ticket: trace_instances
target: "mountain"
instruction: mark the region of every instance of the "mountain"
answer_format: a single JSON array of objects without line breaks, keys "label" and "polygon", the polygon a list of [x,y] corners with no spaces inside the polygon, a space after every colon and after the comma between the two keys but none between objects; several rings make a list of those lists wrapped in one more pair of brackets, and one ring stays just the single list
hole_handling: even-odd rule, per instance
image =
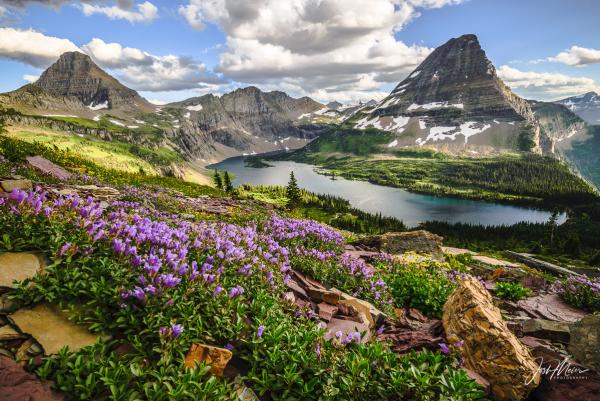
[{"label": "mountain", "polygon": [[162,107],[161,113],[167,113],[174,117],[177,124],[174,128],[173,134],[180,137],[181,145],[190,156],[197,158],[216,160],[233,155],[248,154],[301,147],[320,132],[323,127],[317,124],[303,122],[303,117],[324,108],[323,105],[307,97],[294,98],[281,91],[264,92],[252,86],[233,91],[219,97],[211,94],[174,103]]},{"label": "mountain", "polygon": [[123,85],[116,79],[108,74],[96,65],[89,56],[80,52],[68,52],[61,55],[58,60],[42,73],[41,77],[33,85],[42,89],[53,96],[68,96],[75,97],[92,110],[113,109],[143,111],[152,111],[155,107],[143,98],[135,91]]},{"label": "mountain", "polygon": [[590,124],[595,125],[600,125],[600,96],[595,92],[589,92],[584,94],[563,99],[556,102],[567,107],[576,114]]},{"label": "mountain", "polygon": [[394,132],[398,135],[391,146],[431,146],[451,151],[461,151],[467,148],[488,151],[519,148],[524,134],[533,145],[532,151],[542,152],[539,127],[535,123],[535,117],[529,103],[512,92],[497,75],[495,67],[487,57],[476,36],[470,34],[454,38],[437,48],[405,79],[385,98],[372,107],[366,108],[357,113],[350,121],[356,129],[372,127]]},{"label": "mountain", "polygon": [[326,107],[331,110],[337,110],[343,107],[344,105],[341,103],[337,101],[333,101],[326,104]]}]

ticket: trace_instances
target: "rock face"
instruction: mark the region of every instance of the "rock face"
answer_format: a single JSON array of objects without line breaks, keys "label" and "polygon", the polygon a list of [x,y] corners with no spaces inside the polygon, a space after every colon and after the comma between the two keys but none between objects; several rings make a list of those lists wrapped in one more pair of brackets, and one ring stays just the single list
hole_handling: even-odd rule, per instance
[{"label": "rock face", "polygon": [[[260,151],[297,147],[314,138],[322,131],[323,127],[315,124],[305,124],[298,121],[299,116],[322,109],[323,105],[307,97],[293,98],[280,91],[264,92],[253,86],[233,91],[218,97],[211,94],[170,104],[166,106],[180,110],[180,127],[172,133],[183,150],[194,157],[202,157],[215,152],[235,151],[249,153],[255,150]],[[219,145],[226,147],[226,149],[219,149]]]},{"label": "rock face", "polygon": [[58,401],[65,399],[63,397],[51,391],[48,385],[44,384],[32,374],[28,373],[16,362],[10,358],[0,355],[0,400],[5,401]]},{"label": "rock face", "polygon": [[352,119],[356,128],[366,128],[370,126],[398,133],[396,139],[388,147],[415,146],[433,146],[442,150],[459,151],[468,146],[484,150],[515,149],[519,147],[518,140],[520,135],[526,135],[537,144],[533,150],[541,152],[541,133],[529,103],[512,92],[496,74],[496,69],[486,55],[475,35],[467,34],[450,40],[436,49],[384,99],[371,108],[365,108]]},{"label": "rock face", "polygon": [[600,372],[600,315],[590,315],[585,317],[571,327],[572,333],[568,349],[579,362]]},{"label": "rock face", "polygon": [[139,110],[144,109],[148,111],[155,110],[153,106],[144,99],[135,91],[126,87],[101,69],[85,54],[78,52],[68,52],[61,55],[59,59],[47,69],[33,85],[37,86],[53,96],[61,97],[66,96],[77,98],[85,105],[90,107],[116,109],[116,108],[135,109]]},{"label": "rock face", "polygon": [[531,319],[523,322],[523,333],[527,335],[535,337],[563,343],[568,343],[570,338],[570,329],[567,323],[549,320],[539,319]]},{"label": "rock face", "polygon": [[359,246],[362,245],[376,249],[391,254],[401,254],[409,252],[413,252],[431,255],[438,258],[443,258],[444,253],[441,246],[443,239],[442,237],[424,230],[416,230],[418,231],[400,232],[396,232],[386,233],[382,235],[371,236],[358,240],[355,244]]},{"label": "rock face", "polygon": [[492,393],[497,400],[523,400],[541,382],[537,364],[526,347],[522,344],[508,328],[501,315],[500,311],[493,303],[492,297],[480,282],[474,278],[470,277],[463,280],[449,298],[444,306],[443,324],[449,343],[464,342],[461,352],[465,360],[466,367],[474,371],[485,378],[490,384]]}]

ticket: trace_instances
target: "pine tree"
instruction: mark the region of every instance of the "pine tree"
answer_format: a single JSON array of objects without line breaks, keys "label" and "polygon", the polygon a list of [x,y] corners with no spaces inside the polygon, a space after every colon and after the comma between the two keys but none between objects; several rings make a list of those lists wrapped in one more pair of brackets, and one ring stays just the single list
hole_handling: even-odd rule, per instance
[{"label": "pine tree", "polygon": [[220,175],[217,169],[214,170],[213,181],[214,183],[216,188],[218,189],[222,189],[223,187],[223,183]]},{"label": "pine tree", "polygon": [[225,171],[224,174],[223,180],[224,190],[229,193],[233,192],[233,186],[229,175],[227,171]]},{"label": "pine tree", "polygon": [[288,199],[288,206],[292,206],[298,205],[301,199],[300,192],[296,179],[294,175],[293,170],[290,174],[289,182],[286,188],[286,195]]}]

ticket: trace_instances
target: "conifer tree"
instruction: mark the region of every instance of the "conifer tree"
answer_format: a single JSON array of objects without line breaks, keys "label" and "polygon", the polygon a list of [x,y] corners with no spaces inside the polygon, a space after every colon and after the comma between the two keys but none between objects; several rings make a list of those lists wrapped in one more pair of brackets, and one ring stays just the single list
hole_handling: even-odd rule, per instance
[{"label": "conifer tree", "polygon": [[298,205],[301,199],[300,191],[294,174],[292,170],[286,189],[286,195],[288,199],[288,206],[292,207]]},{"label": "conifer tree", "polygon": [[222,189],[223,187],[223,183],[220,175],[217,169],[214,170],[213,181],[214,183],[216,188],[218,189]]},{"label": "conifer tree", "polygon": [[224,190],[229,193],[233,192],[233,186],[229,175],[227,171],[225,171],[224,174],[223,180]]}]

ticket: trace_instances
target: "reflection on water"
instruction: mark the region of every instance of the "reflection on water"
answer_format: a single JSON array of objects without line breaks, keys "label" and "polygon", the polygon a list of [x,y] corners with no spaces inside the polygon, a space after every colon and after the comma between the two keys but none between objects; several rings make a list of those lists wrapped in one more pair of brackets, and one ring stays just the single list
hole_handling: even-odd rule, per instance
[{"label": "reflection on water", "polygon": [[[458,222],[491,225],[508,225],[523,221],[534,222],[548,222],[551,212],[450,197],[440,197],[411,193],[403,189],[381,186],[362,181],[353,181],[338,177],[335,181],[314,171],[314,166],[290,161],[270,162],[275,167],[263,168],[251,168],[244,165],[243,157],[235,157],[209,167],[228,171],[235,174],[234,186],[244,183],[270,185],[286,185],[291,171],[293,171],[300,187],[316,193],[335,195],[349,200],[353,206],[365,211],[399,218],[409,227],[417,226],[420,222],[435,220],[453,223]],[[565,216],[561,216],[559,223],[564,222]]]}]

